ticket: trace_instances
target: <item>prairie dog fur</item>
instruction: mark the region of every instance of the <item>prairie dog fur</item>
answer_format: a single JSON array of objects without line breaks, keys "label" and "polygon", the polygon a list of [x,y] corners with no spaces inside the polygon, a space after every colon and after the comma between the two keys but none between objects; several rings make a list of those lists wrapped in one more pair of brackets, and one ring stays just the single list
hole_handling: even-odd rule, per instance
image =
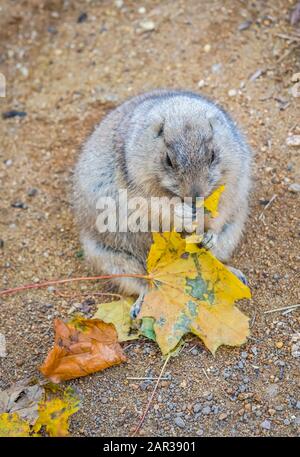
[{"label": "prairie dog fur", "polygon": [[[137,196],[147,197],[152,196],[206,197],[222,183],[226,186],[220,200],[218,218],[206,220],[206,231],[204,243],[219,260],[226,262],[239,242],[248,213],[248,199],[251,181],[251,152],[244,138],[228,114],[213,102],[193,92],[172,90],[157,90],[134,97],[122,104],[107,115],[96,127],[83,146],[74,174],[74,208],[79,227],[85,256],[97,272],[105,274],[144,274],[147,255],[152,241],[151,233],[133,232],[99,233],[96,226],[97,213],[96,206],[99,197],[108,196],[116,198],[119,189],[127,189],[128,197]],[[132,278],[120,278],[113,281],[125,295],[139,295],[144,289],[143,280]]]}]

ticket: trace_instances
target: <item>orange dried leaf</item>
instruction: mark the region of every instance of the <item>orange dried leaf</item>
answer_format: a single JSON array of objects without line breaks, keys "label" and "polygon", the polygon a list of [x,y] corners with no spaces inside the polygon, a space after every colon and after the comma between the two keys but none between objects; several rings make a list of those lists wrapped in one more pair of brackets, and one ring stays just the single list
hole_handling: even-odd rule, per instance
[{"label": "orange dried leaf", "polygon": [[55,344],[40,369],[43,374],[54,382],[58,382],[87,375],[121,363],[126,360],[126,358],[118,341],[117,333],[113,325],[105,323],[98,319],[86,319],[79,317],[75,317],[72,321],[65,323],[59,319],[54,320],[55,336]]}]

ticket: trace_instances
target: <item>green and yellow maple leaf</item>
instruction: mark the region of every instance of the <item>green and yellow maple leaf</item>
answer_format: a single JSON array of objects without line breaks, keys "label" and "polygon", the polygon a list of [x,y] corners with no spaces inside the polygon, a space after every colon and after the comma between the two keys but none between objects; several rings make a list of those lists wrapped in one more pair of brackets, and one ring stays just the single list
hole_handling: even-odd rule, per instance
[{"label": "green and yellow maple leaf", "polygon": [[[152,278],[150,291],[145,297],[143,305],[138,318],[152,317],[155,321],[153,327],[156,336],[156,340],[163,354],[167,354],[176,347],[183,335],[190,332],[198,336],[213,354],[220,345],[240,345],[245,342],[249,333],[248,318],[233,305],[235,301],[244,298],[250,298],[250,289],[245,285],[207,250],[193,245],[185,245],[185,240],[177,233],[171,232],[162,234],[157,233],[153,234],[154,243],[151,247],[148,259],[148,272]],[[177,258],[170,263],[166,262],[165,258],[176,257],[177,251]],[[159,246],[159,252],[165,252],[165,255],[157,255],[157,246]]]}]

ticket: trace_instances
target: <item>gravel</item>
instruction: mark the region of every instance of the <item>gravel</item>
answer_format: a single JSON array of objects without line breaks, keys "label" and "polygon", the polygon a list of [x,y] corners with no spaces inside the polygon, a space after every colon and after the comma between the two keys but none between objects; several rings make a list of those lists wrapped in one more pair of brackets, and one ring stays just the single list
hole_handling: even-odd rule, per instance
[{"label": "gravel", "polygon": [[185,421],[179,416],[177,416],[176,418],[175,416],[174,422],[178,427],[183,429],[184,428],[186,427]]},{"label": "gravel", "polygon": [[260,424],[261,428],[262,428],[266,430],[270,430],[271,428],[271,422],[269,420],[265,420]]}]

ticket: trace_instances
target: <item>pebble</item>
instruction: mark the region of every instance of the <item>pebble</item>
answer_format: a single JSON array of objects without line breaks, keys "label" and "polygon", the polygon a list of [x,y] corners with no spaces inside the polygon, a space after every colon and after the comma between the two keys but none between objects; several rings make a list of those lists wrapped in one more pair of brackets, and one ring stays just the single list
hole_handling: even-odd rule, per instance
[{"label": "pebble", "polygon": [[238,31],[243,31],[248,29],[252,25],[252,21],[251,20],[247,20],[238,25]]},{"label": "pebble", "polygon": [[269,420],[265,420],[260,424],[261,428],[262,428],[266,430],[270,430],[271,428],[271,424]]},{"label": "pebble", "polygon": [[198,88],[201,88],[205,86],[205,81],[204,80],[200,80],[198,83]]},{"label": "pebble", "polygon": [[52,293],[55,292],[56,289],[54,288],[56,287],[50,286],[47,288],[48,292]]},{"label": "pebble", "polygon": [[29,197],[33,197],[37,194],[38,190],[39,189],[34,188],[30,188],[27,192],[27,194]]},{"label": "pebble", "polygon": [[207,406],[202,409],[202,414],[207,415],[211,413],[211,409],[210,406]]},{"label": "pebble", "polygon": [[207,53],[210,52],[211,48],[211,45],[210,44],[206,44],[203,49],[205,50],[203,51]]},{"label": "pebble", "polygon": [[77,23],[82,23],[86,21],[88,17],[87,13],[86,12],[82,12],[82,14],[81,12],[77,19]]},{"label": "pebble", "polygon": [[291,80],[292,82],[296,82],[300,81],[300,72],[296,73],[295,72],[292,76]]},{"label": "pebble", "polygon": [[4,240],[0,239],[0,248],[3,249],[4,247]]},{"label": "pebble", "polygon": [[226,367],[225,369],[224,367],[223,373],[223,377],[226,379],[230,378],[232,375],[232,369],[230,367]]},{"label": "pebble", "polygon": [[10,159],[6,160],[5,159],[4,164],[7,166],[5,167],[10,167],[13,163],[14,162]]},{"label": "pebble", "polygon": [[174,420],[175,424],[180,428],[185,428],[186,425],[183,419],[179,416],[177,416]]},{"label": "pebble", "polygon": [[291,147],[296,147],[300,146],[300,135],[291,135],[286,138],[286,144]]},{"label": "pebble", "polygon": [[292,183],[294,184],[291,184],[288,188],[289,191],[293,193],[297,193],[300,192],[300,184],[296,183]]},{"label": "pebble", "polygon": [[14,208],[22,209],[26,209],[28,208],[27,204],[21,201],[17,201],[15,202],[14,202],[10,205]]},{"label": "pebble", "polygon": [[199,353],[197,349],[193,349],[191,352],[191,354],[195,356],[199,355]]},{"label": "pebble", "polygon": [[155,30],[155,23],[153,21],[149,20],[145,20],[140,23],[140,26],[144,32],[152,31]]},{"label": "pebble", "polygon": [[8,119],[16,117],[24,117],[28,114],[24,111],[12,110],[10,110],[3,113],[2,114],[2,118],[4,119]]},{"label": "pebble", "polygon": [[228,96],[231,97],[233,97],[237,95],[237,91],[234,89],[230,89],[228,92]]},{"label": "pebble", "polygon": [[219,73],[222,68],[222,64],[220,63],[215,63],[217,64],[213,64],[211,68],[212,72],[215,73]]},{"label": "pebble", "polygon": [[219,418],[220,421],[226,420],[225,419],[229,416],[225,413],[221,413],[218,418]]},{"label": "pebble", "polygon": [[202,436],[204,433],[203,429],[200,429],[196,431],[196,435],[198,436]]},{"label": "pebble", "polygon": [[285,423],[283,424],[287,426],[290,425],[290,420],[288,419],[284,419],[283,423]]},{"label": "pebble", "polygon": [[193,408],[194,413],[199,413],[201,411],[202,407],[203,406],[199,403],[196,403]]},{"label": "pebble", "polygon": [[251,75],[249,79],[250,81],[254,81],[260,77],[262,75],[263,71],[262,69],[259,69],[257,70]]}]

